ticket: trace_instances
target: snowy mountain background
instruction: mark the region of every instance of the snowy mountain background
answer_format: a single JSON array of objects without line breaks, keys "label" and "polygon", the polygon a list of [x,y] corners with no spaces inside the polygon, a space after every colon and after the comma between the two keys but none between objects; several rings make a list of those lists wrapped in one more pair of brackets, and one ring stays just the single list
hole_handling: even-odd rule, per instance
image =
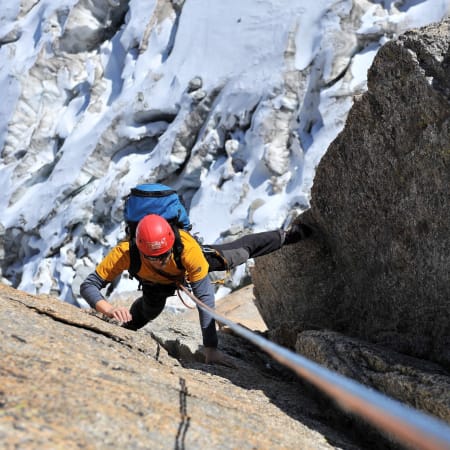
[{"label": "snowy mountain background", "polygon": [[[123,199],[133,185],[144,182],[164,182],[180,190],[189,206],[193,229],[209,243],[250,231],[261,231],[281,226],[292,216],[308,208],[315,168],[332,140],[342,129],[354,98],[366,90],[366,72],[380,46],[406,30],[439,21],[450,13],[450,0],[315,0],[184,0],[49,0],[33,1],[3,0],[0,15],[0,83],[3,100],[0,109],[0,235],[1,276],[4,281],[31,293],[52,293],[69,302],[87,306],[78,296],[79,284],[123,234]],[[116,290],[120,292],[137,286],[124,276]],[[238,284],[246,267],[234,274],[234,285]]]}]

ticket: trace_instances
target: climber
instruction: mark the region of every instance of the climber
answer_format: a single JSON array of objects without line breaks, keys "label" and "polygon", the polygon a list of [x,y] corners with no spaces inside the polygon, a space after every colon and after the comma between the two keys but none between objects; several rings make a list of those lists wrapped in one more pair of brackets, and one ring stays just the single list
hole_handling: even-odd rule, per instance
[{"label": "climber", "polygon": [[[187,231],[174,228],[161,216],[151,214],[144,217],[137,225],[135,244],[137,248],[136,252],[139,266],[136,270],[136,277],[142,285],[143,295],[133,302],[130,308],[111,305],[104,297],[100,291],[115,280],[122,272],[130,269],[134,253],[129,240],[120,241],[106,256],[81,285],[80,293],[90,306],[106,316],[120,321],[125,328],[135,330],[139,329],[158,316],[164,308],[167,297],[174,295],[178,283],[188,282],[195,296],[210,307],[214,308],[214,288],[208,276],[208,272],[213,271],[230,270],[252,258],[271,253],[285,245],[294,243],[309,236],[312,231],[307,225],[295,222],[287,232],[282,229],[247,235],[229,243],[217,245],[201,246]],[[217,349],[218,341],[214,319],[206,312],[199,308],[199,313],[206,363],[218,363],[231,366],[229,359]]]}]

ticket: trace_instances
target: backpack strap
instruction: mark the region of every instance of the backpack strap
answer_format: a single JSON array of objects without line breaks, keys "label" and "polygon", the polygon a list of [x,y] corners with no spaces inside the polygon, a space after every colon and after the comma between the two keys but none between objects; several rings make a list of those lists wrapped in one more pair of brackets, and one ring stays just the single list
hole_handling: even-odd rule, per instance
[{"label": "backpack strap", "polygon": [[181,260],[181,255],[184,247],[183,246],[181,239],[180,232],[177,226],[173,224],[171,224],[171,226],[174,232],[175,238],[175,240],[173,248],[174,259],[179,270],[185,270]]},{"label": "backpack strap", "polygon": [[135,240],[134,238],[130,240],[129,250],[130,260],[130,265],[128,271],[131,279],[135,278],[140,279],[136,276],[139,271],[141,266],[141,261],[140,254]]}]

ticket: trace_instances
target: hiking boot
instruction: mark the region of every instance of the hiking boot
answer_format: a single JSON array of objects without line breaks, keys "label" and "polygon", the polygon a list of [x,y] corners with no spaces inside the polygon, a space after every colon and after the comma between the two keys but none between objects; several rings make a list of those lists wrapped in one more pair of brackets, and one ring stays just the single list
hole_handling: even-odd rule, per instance
[{"label": "hiking boot", "polygon": [[312,229],[308,226],[304,224],[300,223],[294,223],[286,233],[283,245],[287,245],[295,243],[310,236],[312,233]]}]

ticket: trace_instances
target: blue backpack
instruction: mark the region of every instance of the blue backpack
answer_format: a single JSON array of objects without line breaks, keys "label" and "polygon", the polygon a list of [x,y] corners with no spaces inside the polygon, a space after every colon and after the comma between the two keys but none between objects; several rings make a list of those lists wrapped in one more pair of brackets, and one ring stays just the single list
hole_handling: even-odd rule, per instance
[{"label": "blue backpack", "polygon": [[179,228],[189,231],[192,227],[190,220],[182,199],[176,191],[166,185],[156,183],[154,184],[141,184],[131,189],[130,193],[125,199],[124,215],[127,227],[127,231],[130,241],[130,257],[131,261],[129,271],[131,278],[135,277],[140,268],[140,259],[138,250],[135,241],[136,228],[139,221],[145,216],[149,214],[156,214],[165,218],[173,228],[175,236],[174,255],[177,265],[180,269],[183,267],[181,263],[181,253],[183,248],[179,234]]},{"label": "blue backpack", "polygon": [[[172,227],[175,235],[174,252],[174,258],[177,265],[180,270],[185,270],[181,261],[181,254],[183,250],[183,245],[180,237],[179,228],[190,231],[192,228],[183,200],[175,190],[163,184],[142,184],[131,189],[130,193],[125,199],[125,205],[124,214],[127,227],[127,232],[130,242],[130,266],[128,270],[131,278],[136,278],[141,281],[137,275],[141,266],[140,254],[135,241],[136,228],[139,221],[145,216],[149,214],[157,214],[165,218]],[[209,271],[218,271],[229,270],[228,263],[221,253],[221,252],[210,246],[205,246],[201,245],[203,253],[209,264]],[[170,275],[160,272],[165,277],[171,279]],[[174,277],[173,281],[179,281],[178,277]]]},{"label": "blue backpack", "polygon": [[145,216],[149,214],[156,214],[165,218],[170,224],[186,230],[191,230],[192,226],[182,199],[177,192],[168,186],[156,183],[154,184],[141,184],[131,189],[130,194],[126,197],[124,213],[125,219],[130,237],[134,238],[137,225],[140,220]]}]

